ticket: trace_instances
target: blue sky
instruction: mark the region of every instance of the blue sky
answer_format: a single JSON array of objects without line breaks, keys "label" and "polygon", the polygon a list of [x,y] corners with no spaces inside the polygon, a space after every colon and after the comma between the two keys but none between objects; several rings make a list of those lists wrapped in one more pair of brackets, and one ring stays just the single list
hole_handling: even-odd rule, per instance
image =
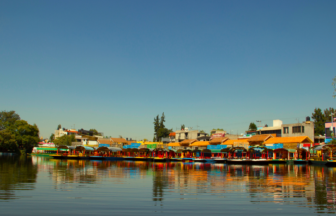
[{"label": "blue sky", "polygon": [[174,129],[183,125],[208,131],[213,128],[222,128],[233,133],[243,133],[251,122],[262,119],[262,124],[272,125],[272,119],[281,119],[285,123],[292,123],[303,120],[312,113],[315,107],[325,108],[335,107],[336,99],[332,98],[332,78],[336,76],[336,27],[336,1],[268,1],[195,1],[130,1],[4,1],[0,1],[0,34],[1,110],[15,110],[24,119],[39,126],[42,137],[49,137],[59,124],[68,128],[72,127],[88,129],[95,128],[106,135],[115,137],[120,135],[135,139],[153,139],[153,118],[164,111],[166,118],[166,126]]}]

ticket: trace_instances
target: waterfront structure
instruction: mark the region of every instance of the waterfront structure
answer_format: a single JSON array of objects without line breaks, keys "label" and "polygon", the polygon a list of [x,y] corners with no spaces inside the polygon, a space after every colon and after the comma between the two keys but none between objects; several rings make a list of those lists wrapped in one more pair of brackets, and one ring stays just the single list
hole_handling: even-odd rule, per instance
[{"label": "waterfront structure", "polygon": [[226,137],[217,137],[219,138],[214,138],[211,140],[209,142],[210,145],[215,145],[222,144],[226,141],[230,139]]},{"label": "waterfront structure", "polygon": [[268,141],[268,139],[273,137],[272,135],[264,134],[260,135],[255,135],[248,139],[247,141],[249,142],[249,146],[258,146],[256,145],[262,146],[267,139]]},{"label": "waterfront structure", "polygon": [[[121,147],[125,145],[128,145],[129,143],[126,139],[122,138],[114,138],[110,137],[112,138],[99,139],[97,140],[98,144],[105,144],[110,146],[111,147]],[[133,142],[132,140],[131,142]]]},{"label": "waterfront structure", "polygon": [[198,130],[190,130],[187,128],[183,129],[185,130],[179,130],[175,131],[175,141],[180,142],[184,140],[192,139],[196,139],[203,136],[206,136],[207,134]]},{"label": "waterfront structure", "polygon": [[273,126],[271,127],[266,126],[259,129],[258,132],[259,135],[266,134],[272,135],[274,137],[292,137],[303,136],[307,136],[312,140],[314,140],[314,122],[310,121],[310,117],[307,117],[305,122],[300,123],[286,124],[282,124],[284,123],[280,120],[273,120]]},{"label": "waterfront structure", "polygon": [[248,149],[249,145],[248,138],[245,138],[245,139],[227,140],[223,143],[220,145],[224,145],[229,148],[236,147],[242,147],[246,149]]},{"label": "waterfront structure", "polygon": [[[278,144],[280,149],[280,147],[288,150],[294,150],[298,148],[306,147],[310,147],[313,142],[308,136],[298,136],[296,137],[274,137],[270,138],[264,142],[265,146],[268,148],[273,148],[275,144],[276,145]],[[308,144],[307,145],[303,145],[306,144]],[[308,146],[309,143],[310,146]]]}]

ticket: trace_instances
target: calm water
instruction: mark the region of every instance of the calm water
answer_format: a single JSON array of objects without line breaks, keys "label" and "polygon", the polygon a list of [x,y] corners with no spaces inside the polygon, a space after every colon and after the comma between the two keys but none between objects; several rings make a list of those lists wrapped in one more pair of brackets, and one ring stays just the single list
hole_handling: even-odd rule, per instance
[{"label": "calm water", "polygon": [[336,168],[300,165],[285,165],[251,166],[216,164],[159,163],[138,162],[78,161],[53,160],[42,157],[15,158],[11,157],[0,157],[0,209],[1,215],[40,215],[44,214],[53,215],[154,215],[203,215],[213,214],[258,215],[262,214],[281,215],[285,214],[308,215],[334,214],[336,199]]}]

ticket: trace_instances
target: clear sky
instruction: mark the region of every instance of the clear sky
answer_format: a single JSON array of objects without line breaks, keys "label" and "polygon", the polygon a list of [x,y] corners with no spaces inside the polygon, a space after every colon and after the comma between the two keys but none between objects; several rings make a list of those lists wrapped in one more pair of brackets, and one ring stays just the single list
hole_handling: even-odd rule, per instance
[{"label": "clear sky", "polygon": [[243,133],[250,123],[259,120],[271,127],[273,119],[281,119],[285,124],[304,120],[306,116],[310,116],[315,107],[325,108],[335,107],[336,99],[332,98],[332,78],[336,76],[336,1],[285,0],[273,1],[242,0],[236,1],[159,0],[93,1],[32,1],[1,0],[0,5],[0,63],[1,83],[0,110],[15,110],[24,120],[38,125],[42,136],[49,137],[59,124],[67,128],[86,129],[95,128],[106,135],[116,137],[120,135],[135,139],[153,139],[153,118],[164,111],[166,118],[166,127],[177,129],[181,124],[208,132],[213,128],[223,128],[232,133]]}]

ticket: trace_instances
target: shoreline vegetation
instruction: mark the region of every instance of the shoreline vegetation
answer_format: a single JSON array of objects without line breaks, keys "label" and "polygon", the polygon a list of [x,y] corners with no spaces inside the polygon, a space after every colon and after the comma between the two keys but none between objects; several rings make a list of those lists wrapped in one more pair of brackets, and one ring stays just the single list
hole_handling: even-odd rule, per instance
[{"label": "shoreline vegetation", "polygon": [[39,127],[35,124],[31,125],[26,121],[21,119],[19,115],[14,111],[2,111],[0,114],[0,152],[7,153],[11,153],[22,154],[31,153],[34,146],[36,146],[39,141]]}]

